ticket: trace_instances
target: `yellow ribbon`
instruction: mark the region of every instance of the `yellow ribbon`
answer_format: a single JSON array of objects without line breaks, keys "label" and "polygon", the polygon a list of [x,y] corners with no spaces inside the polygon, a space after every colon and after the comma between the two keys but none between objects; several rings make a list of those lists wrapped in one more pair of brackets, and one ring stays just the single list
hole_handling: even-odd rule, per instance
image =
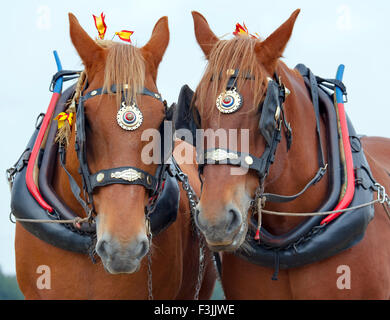
[{"label": "yellow ribbon", "polygon": [[135,32],[133,31],[123,30],[119,32],[115,32],[115,36],[116,34],[121,40],[131,43],[131,38],[130,40],[131,35]]},{"label": "yellow ribbon", "polygon": [[96,29],[98,30],[99,37],[102,41],[104,39],[107,28],[107,27],[104,20],[105,18],[104,13],[103,15],[103,11],[100,16],[97,16],[93,15],[94,20]]},{"label": "yellow ribbon", "polygon": [[53,119],[58,121],[58,129],[62,128],[67,120],[67,122],[68,122],[71,127],[73,121],[74,113],[69,113],[68,115],[66,112],[62,112],[60,113]]}]

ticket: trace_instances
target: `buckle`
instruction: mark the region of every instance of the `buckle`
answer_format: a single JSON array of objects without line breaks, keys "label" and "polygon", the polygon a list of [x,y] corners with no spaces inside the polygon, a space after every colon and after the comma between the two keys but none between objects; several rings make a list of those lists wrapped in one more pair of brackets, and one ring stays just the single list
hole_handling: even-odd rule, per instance
[{"label": "buckle", "polygon": [[348,103],[348,101],[347,92],[343,92],[343,103]]},{"label": "buckle", "polygon": [[375,184],[375,185],[377,188],[377,201],[378,199],[379,203],[384,204],[386,201],[386,203],[390,203],[390,201],[386,193],[386,190],[384,186],[383,186],[378,183]]},{"label": "buckle", "polygon": [[319,182],[326,173],[327,171],[328,164],[325,164],[325,166],[320,168],[318,172],[317,171],[317,176],[314,182],[313,181],[313,185]]},{"label": "buckle", "polygon": [[328,164],[326,163],[324,167],[320,168],[320,172],[322,178],[323,174],[324,176],[327,170]]}]

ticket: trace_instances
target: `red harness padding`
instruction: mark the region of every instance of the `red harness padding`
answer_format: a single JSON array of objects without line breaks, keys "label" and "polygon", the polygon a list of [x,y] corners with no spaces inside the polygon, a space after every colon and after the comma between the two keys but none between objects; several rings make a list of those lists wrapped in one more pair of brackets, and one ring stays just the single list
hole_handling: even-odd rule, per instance
[{"label": "red harness padding", "polygon": [[[345,157],[347,174],[347,187],[344,196],[337,205],[334,210],[342,209],[346,209],[349,205],[354,197],[355,189],[355,179],[354,174],[352,153],[350,144],[348,127],[347,124],[344,106],[344,103],[337,103],[338,108],[339,118],[341,130],[343,145]],[[338,212],[329,215],[321,221],[321,225],[325,224],[330,222],[339,216],[342,212]]]},{"label": "red harness padding", "polygon": [[34,180],[33,176],[34,168],[39,152],[44,137],[51,120],[55,107],[60,96],[59,93],[54,92],[51,99],[48,109],[45,115],[31,153],[27,168],[26,175],[26,184],[29,191],[39,204],[43,208],[51,213],[53,209],[43,198]]}]

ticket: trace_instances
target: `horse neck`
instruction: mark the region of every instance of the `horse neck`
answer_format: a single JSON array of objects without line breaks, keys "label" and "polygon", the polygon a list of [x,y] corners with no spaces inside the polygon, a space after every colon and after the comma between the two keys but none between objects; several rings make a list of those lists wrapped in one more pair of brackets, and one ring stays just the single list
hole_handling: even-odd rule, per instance
[{"label": "horse neck", "polygon": [[[55,191],[71,210],[76,214],[83,217],[85,216],[85,212],[80,204],[76,199],[71,190],[69,179],[65,171],[62,167],[59,160],[59,154],[57,158],[53,176],[53,187]],[[69,144],[66,148],[66,160],[65,165],[67,169],[72,176],[75,180],[82,191],[82,182],[81,177],[78,171],[79,163],[75,149],[75,126],[72,126]],[[83,197],[83,194],[80,196]]]},{"label": "horse neck", "polygon": [[[316,122],[315,115],[309,92],[306,88],[303,80],[297,71],[289,69],[283,62],[278,63],[277,73],[281,76],[282,81],[291,92],[286,100],[284,108],[287,121],[291,123],[292,131],[292,147],[287,153],[286,140],[283,134],[282,141],[277,150],[274,164],[270,168],[270,174],[266,181],[265,192],[287,195],[292,195],[298,193],[314,176],[319,169],[317,145],[318,145],[318,137],[316,131]],[[267,203],[265,209],[287,212],[314,212],[321,204],[327,195],[328,175],[325,175],[320,182],[311,187],[302,195],[295,200],[287,203]],[[303,221],[305,217],[279,216],[264,215],[264,224],[269,230],[275,234],[285,233]],[[326,136],[324,122],[321,118],[321,136],[323,140]],[[324,155],[327,155],[325,139],[322,143],[324,147]]]}]

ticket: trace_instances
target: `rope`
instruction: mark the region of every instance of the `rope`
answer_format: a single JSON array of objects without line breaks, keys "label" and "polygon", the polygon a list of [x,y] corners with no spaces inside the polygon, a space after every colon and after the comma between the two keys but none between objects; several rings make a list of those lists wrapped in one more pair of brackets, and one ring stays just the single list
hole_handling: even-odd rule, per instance
[{"label": "rope", "polygon": [[[43,219],[32,219],[18,218],[14,216],[15,221],[13,221],[10,217],[11,222],[18,222],[37,223],[48,223],[67,224],[73,224],[76,228],[80,228],[81,223],[87,222],[91,221],[89,217],[81,218],[83,217],[76,217],[73,219],[63,220]],[[10,215],[14,215],[12,211]]]},{"label": "rope", "polygon": [[314,216],[327,215],[335,213],[344,212],[355,210],[364,207],[369,206],[382,201],[381,199],[375,199],[377,200],[370,201],[370,202],[355,206],[344,209],[334,210],[330,211],[316,212],[281,212],[262,209],[262,213],[281,216]]}]

